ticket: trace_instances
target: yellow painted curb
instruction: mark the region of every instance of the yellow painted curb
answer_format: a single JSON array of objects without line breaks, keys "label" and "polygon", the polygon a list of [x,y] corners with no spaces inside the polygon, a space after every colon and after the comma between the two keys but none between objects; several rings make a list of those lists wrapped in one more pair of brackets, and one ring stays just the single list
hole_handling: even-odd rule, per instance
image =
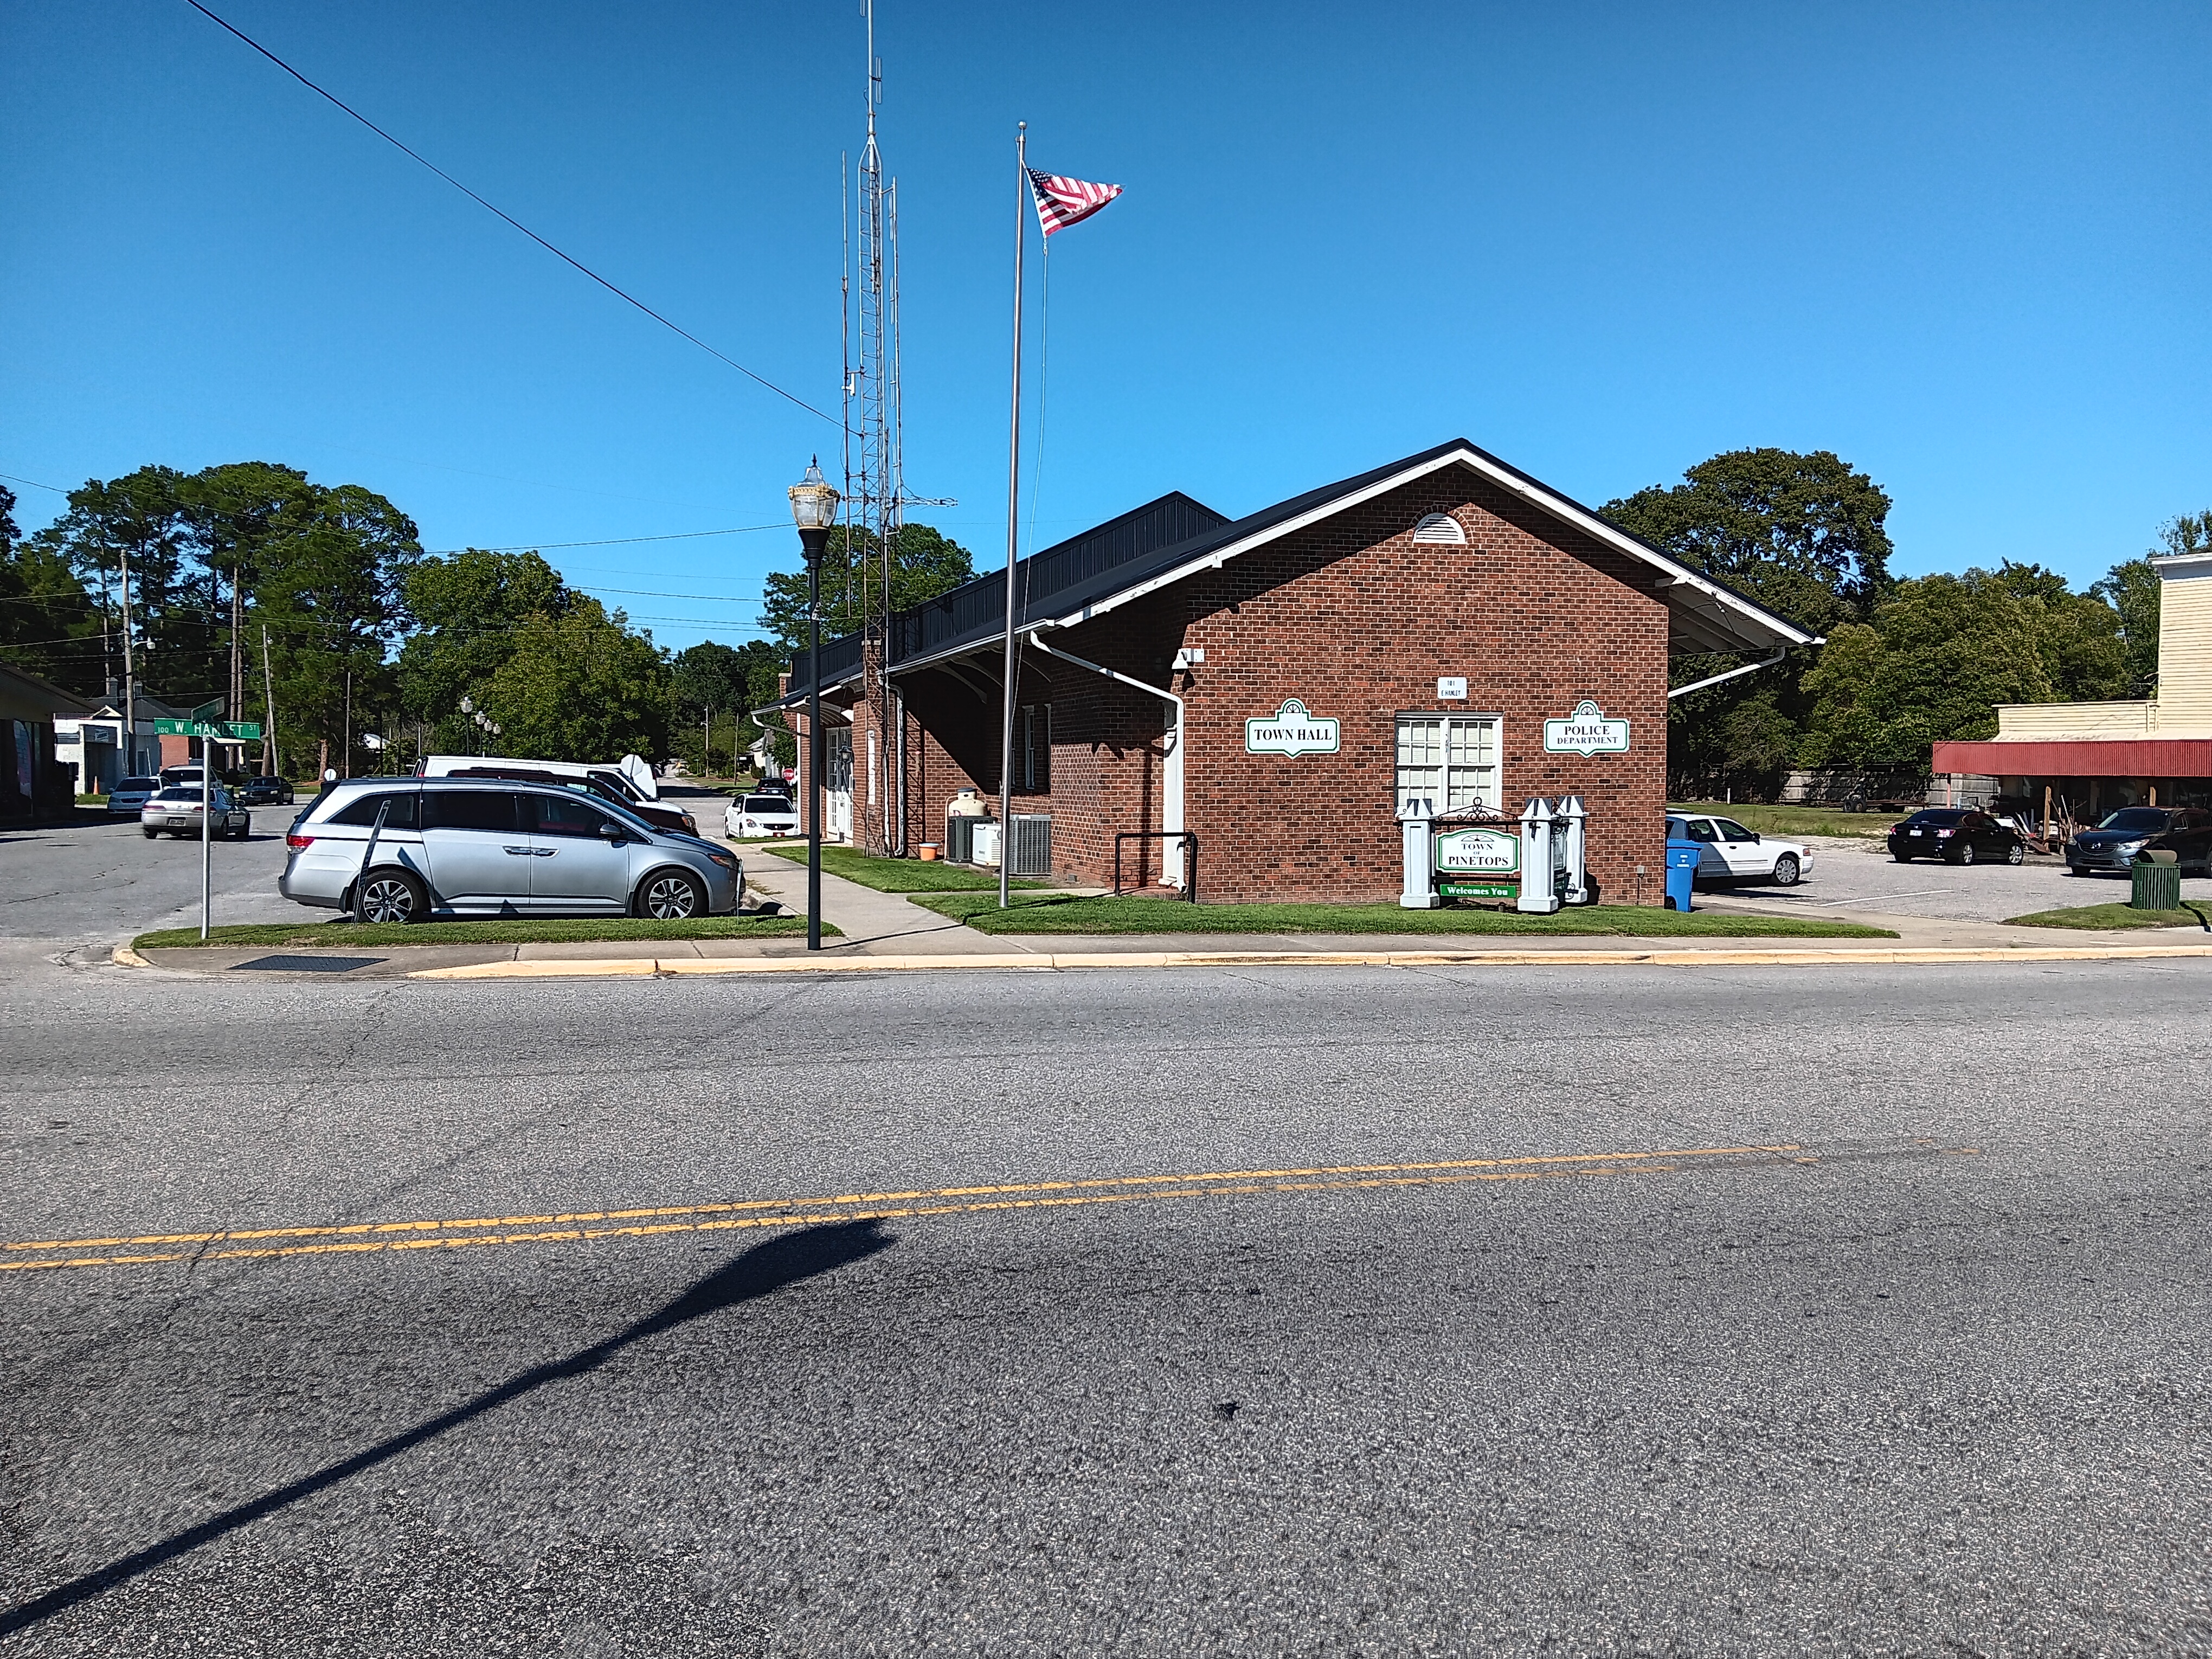
[{"label": "yellow painted curb", "polygon": [[416,970],[410,979],[448,980],[574,977],[641,977],[970,969],[1072,970],[1104,969],[1282,966],[1382,967],[1702,966],[1937,965],[2001,962],[2042,963],[2212,957],[2212,945],[1953,948],[1703,950],[1690,948],[1630,951],[1121,952],[1000,955],[654,959],[579,959],[500,962]]},{"label": "yellow painted curb", "polygon": [[113,949],[111,959],[112,965],[132,968],[149,968],[154,965],[146,958],[128,946],[119,945]]}]

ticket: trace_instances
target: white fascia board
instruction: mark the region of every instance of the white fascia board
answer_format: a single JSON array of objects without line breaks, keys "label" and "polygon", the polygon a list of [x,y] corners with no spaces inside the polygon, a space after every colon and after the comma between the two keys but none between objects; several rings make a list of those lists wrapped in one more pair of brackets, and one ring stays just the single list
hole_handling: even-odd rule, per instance
[{"label": "white fascia board", "polygon": [[1458,448],[1346,494],[1243,539],[1216,550],[1152,580],[1052,622],[1054,626],[1067,627],[1106,613],[1206,568],[1220,568],[1228,560],[1342,513],[1446,466],[1462,465],[1613,549],[1670,577],[1672,585],[1692,586],[1711,601],[1752,623],[1773,644],[1812,645],[1822,642],[1820,637],[1771,616],[1729,591],[1553,493],[1494,465],[1471,449]]}]

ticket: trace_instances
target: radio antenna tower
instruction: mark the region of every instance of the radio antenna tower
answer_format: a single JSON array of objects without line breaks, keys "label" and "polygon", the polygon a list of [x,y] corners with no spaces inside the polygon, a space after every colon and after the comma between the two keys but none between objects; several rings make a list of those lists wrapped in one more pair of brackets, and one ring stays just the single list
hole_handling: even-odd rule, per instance
[{"label": "radio antenna tower", "polygon": [[[883,76],[874,40],[874,0],[862,0],[866,38],[866,137],[859,163],[856,212],[858,235],[858,360],[847,362],[847,556],[848,571],[857,579],[864,641],[876,665],[873,685],[863,688],[876,704],[877,731],[902,752],[902,713],[888,677],[893,563],[904,499],[901,465],[896,180],[885,178],[877,131]],[[875,766],[894,761],[887,755],[869,759],[872,789],[880,810],[880,849],[896,855],[904,853],[904,813],[893,811],[894,797],[903,798],[903,764],[890,788],[876,781]]]}]

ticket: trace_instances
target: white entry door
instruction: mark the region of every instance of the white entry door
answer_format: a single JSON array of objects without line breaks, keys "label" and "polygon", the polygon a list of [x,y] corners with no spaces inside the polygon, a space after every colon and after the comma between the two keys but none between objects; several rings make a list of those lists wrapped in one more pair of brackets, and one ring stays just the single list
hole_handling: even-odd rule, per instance
[{"label": "white entry door", "polygon": [[852,838],[854,804],[854,777],[852,732],[848,726],[825,732],[826,761],[823,775],[824,838],[849,842]]}]

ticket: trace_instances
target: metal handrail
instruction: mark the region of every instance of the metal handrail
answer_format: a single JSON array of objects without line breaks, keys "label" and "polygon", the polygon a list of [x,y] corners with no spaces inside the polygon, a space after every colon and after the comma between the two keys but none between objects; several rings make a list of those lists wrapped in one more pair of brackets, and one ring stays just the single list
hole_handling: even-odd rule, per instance
[{"label": "metal handrail", "polygon": [[[1125,890],[1122,881],[1122,842],[1132,838],[1140,841],[1177,839],[1184,842],[1184,881],[1182,899],[1195,903],[1198,886],[1197,872],[1199,842],[1194,831],[1182,830],[1146,830],[1116,832],[1115,837],[1115,870],[1114,896],[1122,896]],[[1140,861],[1139,877],[1142,880],[1143,866]]]}]

